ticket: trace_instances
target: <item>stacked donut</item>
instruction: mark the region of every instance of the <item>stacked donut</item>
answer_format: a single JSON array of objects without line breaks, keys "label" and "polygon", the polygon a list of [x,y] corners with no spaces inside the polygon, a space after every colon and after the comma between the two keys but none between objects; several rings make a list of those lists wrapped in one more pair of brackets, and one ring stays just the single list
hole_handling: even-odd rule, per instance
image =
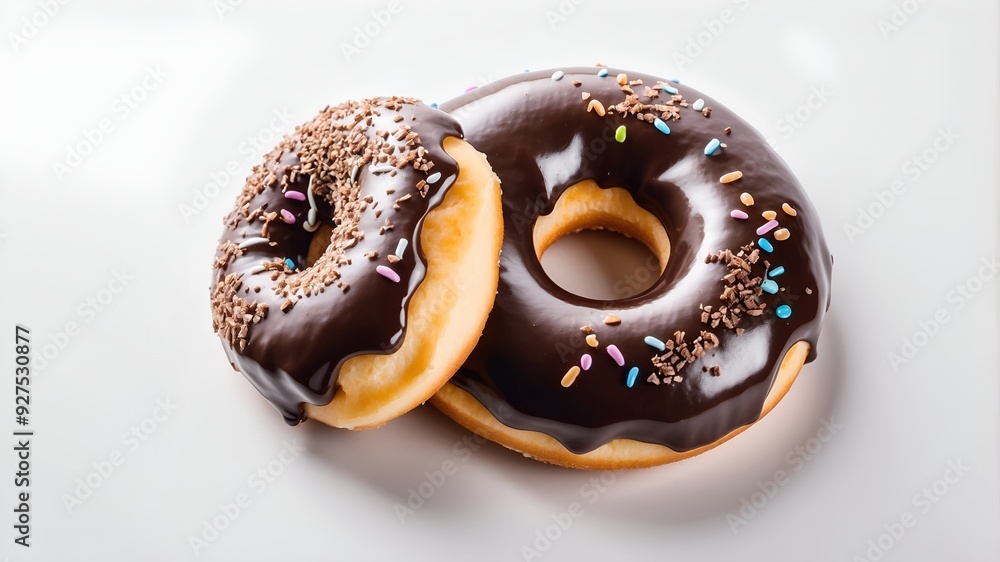
[{"label": "stacked donut", "polygon": [[[596,67],[525,73],[473,90],[434,109],[410,98],[375,98],[329,107],[283,140],[250,175],[217,248],[211,293],[213,322],[231,362],[292,424],[310,418],[349,429],[376,427],[427,401],[470,430],[531,457],[564,466],[598,469],[652,466],[699,454],[738,434],[771,410],[787,391],[804,363],[812,359],[829,300],[831,260],[815,210],[791,172],[756,131],[720,104],[687,86],[645,75]],[[656,283],[637,296],[607,301],[584,298],[560,288],[543,271],[539,258],[555,240],[582,229],[614,230],[643,242],[657,259]]]}]

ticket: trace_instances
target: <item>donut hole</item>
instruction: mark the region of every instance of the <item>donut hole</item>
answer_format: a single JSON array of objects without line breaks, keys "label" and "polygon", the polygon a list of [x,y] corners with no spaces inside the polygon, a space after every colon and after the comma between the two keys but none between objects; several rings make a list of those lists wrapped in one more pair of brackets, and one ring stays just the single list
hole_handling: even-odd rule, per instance
[{"label": "donut hole", "polygon": [[333,226],[322,222],[316,230],[315,230],[311,239],[307,255],[306,263],[306,267],[312,267],[324,254],[331,243],[332,236],[334,231]]},{"label": "donut hole", "polygon": [[670,242],[662,223],[651,213],[641,208],[627,191],[621,188],[601,188],[590,179],[568,187],[556,203],[552,212],[538,217],[533,230],[533,241],[536,257],[548,277],[561,288],[580,297],[603,301],[612,301],[630,298],[647,290],[657,281],[665,269],[670,255]]}]

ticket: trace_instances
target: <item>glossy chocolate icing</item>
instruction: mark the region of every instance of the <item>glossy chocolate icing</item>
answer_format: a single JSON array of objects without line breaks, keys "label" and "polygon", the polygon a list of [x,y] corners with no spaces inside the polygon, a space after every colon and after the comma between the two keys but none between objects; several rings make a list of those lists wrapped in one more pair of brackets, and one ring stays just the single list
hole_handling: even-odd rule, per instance
[{"label": "glossy chocolate icing", "polygon": [[[425,158],[435,165],[425,172],[410,165],[399,167],[394,174],[373,172],[370,166],[363,166],[358,177],[360,198],[373,197],[372,202],[361,215],[357,227],[365,236],[343,252],[351,262],[338,267],[340,282],[350,285],[347,291],[334,285],[299,299],[290,310],[281,311],[286,297],[276,295],[270,271],[253,274],[250,269],[273,258],[292,258],[297,270],[288,277],[302,276],[313,234],[305,229],[310,203],[287,198],[278,182],[273,182],[251,198],[249,208],[263,207],[265,211],[289,210],[295,217],[294,225],[276,219],[269,224],[269,237],[274,245],[260,244],[247,247],[242,255],[232,255],[213,277],[214,286],[233,273],[243,282],[236,295],[248,301],[267,304],[267,315],[250,327],[245,350],[223,338],[223,345],[231,362],[292,425],[304,419],[302,403],[325,405],[333,399],[339,370],[345,361],[355,355],[393,352],[401,345],[406,327],[408,301],[425,276],[425,262],[419,241],[423,216],[440,203],[458,175],[458,165],[441,147],[446,136],[462,137],[461,127],[448,115],[419,103],[403,103],[396,111],[380,107],[365,135],[370,138],[381,130],[394,131],[400,125],[411,125],[427,152]],[[264,158],[264,165],[280,179],[287,169],[300,169],[299,129],[291,138],[293,149],[278,147]],[[261,234],[261,221],[248,222],[234,210],[221,239],[217,259],[228,241],[236,244]],[[317,195],[319,222],[333,225],[334,209]],[[325,186],[348,184],[349,178],[313,178],[313,193]],[[387,263],[386,256],[393,254],[401,237],[410,242],[399,263]],[[305,193],[311,179],[301,173],[285,189]],[[377,264],[390,267],[401,279],[396,284],[376,272]],[[442,178],[429,186],[422,198],[415,186],[438,172]],[[256,189],[257,169],[245,188],[251,195]],[[387,219],[391,219],[392,229],[379,234]],[[368,252],[378,252],[375,261],[364,256]],[[393,205],[404,195],[412,196],[403,202]]]},{"label": "glossy chocolate icing", "polygon": [[[520,74],[479,88],[441,105],[461,122],[468,141],[486,155],[502,182],[505,229],[498,296],[479,345],[451,382],[472,395],[508,427],[548,433],[575,454],[588,452],[616,438],[628,438],[684,451],[711,443],[737,428],[757,420],[785,352],[797,341],[806,340],[813,360],[823,317],[829,305],[832,258],[822,234],[819,217],[792,173],[761,135],[721,104],[685,85],[669,83],[690,104],[701,97],[711,112],[708,117],[690,107],[680,107],[680,119],[666,121],[671,133],[665,135],[650,122],[615,112],[602,117],[588,110],[583,91],[610,107],[626,99],[614,76],[625,71],[609,69],[608,77],[598,77],[598,68],[570,68],[556,81],[552,70]],[[532,240],[532,227],[538,214],[548,214],[565,188],[590,178],[603,188],[622,187],[663,223],[671,242],[671,256],[657,282],[643,293],[616,301],[596,301],[568,293],[549,279],[538,262]],[[773,267],[784,266],[786,272],[775,279],[783,291],[758,297],[766,306],[763,316],[742,318],[742,335],[721,326],[710,330],[719,337],[720,345],[686,367],[682,383],[656,385],[646,379],[655,369],[650,359],[659,352],[643,342],[646,335],[668,340],[677,329],[693,335],[710,328],[701,322],[699,304],[718,305],[727,268],[723,263],[705,263],[705,255],[756,243],[763,210],[774,210],[792,237],[776,242],[773,231],[765,235],[775,251],[761,254]],[[586,352],[593,356],[593,368],[580,374],[570,388],[561,387],[561,378]],[[651,103],[643,90],[663,80],[626,71],[629,80],[641,79],[645,85],[632,85],[640,102]],[[588,348],[579,327],[590,324],[598,334],[600,348]],[[604,349],[615,343],[626,359],[625,367],[618,366]],[[745,177],[727,186],[720,182],[721,175],[739,169]],[[713,137],[728,145],[709,157],[704,150]],[[629,389],[625,376],[632,365],[641,369],[637,382]],[[773,312],[781,304],[791,305],[792,315],[783,321]],[[601,321],[609,311],[621,316],[621,325],[607,326]],[[614,141],[614,131],[623,124],[628,133],[624,143]],[[729,216],[733,209],[745,210],[751,218],[740,221]],[[739,200],[745,190],[757,200],[747,208]],[[798,212],[793,218],[781,210],[785,202]],[[719,365],[719,377],[702,370]],[[664,91],[654,104],[671,99]]]}]

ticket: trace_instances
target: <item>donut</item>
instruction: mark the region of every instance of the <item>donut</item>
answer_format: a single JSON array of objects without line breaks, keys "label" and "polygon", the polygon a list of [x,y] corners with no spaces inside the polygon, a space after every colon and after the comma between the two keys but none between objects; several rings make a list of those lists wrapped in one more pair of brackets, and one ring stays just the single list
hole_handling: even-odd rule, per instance
[{"label": "donut", "polygon": [[503,233],[499,182],[484,156],[463,140],[461,126],[450,116],[410,98],[390,97],[347,102],[324,110],[285,138],[253,170],[229,215],[215,255],[211,293],[212,324],[233,366],[293,425],[309,418],[337,427],[356,429],[376,427],[426,401],[461,366],[481,332],[496,293],[498,256]]},{"label": "donut", "polygon": [[[767,413],[785,395],[804,363],[813,360],[823,317],[829,306],[832,261],[816,212],[794,175],[758,132],[718,102],[683,84],[637,73],[598,67],[524,73],[473,90],[440,106],[461,122],[468,142],[484,153],[503,184],[504,238],[498,294],[481,339],[459,372],[430,400],[437,408],[470,430],[532,458],[573,468],[614,469],[653,466],[697,455],[737,435]],[[540,266],[540,256],[554,240],[582,229],[610,229],[644,242],[658,262],[648,273],[657,280],[643,293],[611,300],[587,299],[555,285]]]}]

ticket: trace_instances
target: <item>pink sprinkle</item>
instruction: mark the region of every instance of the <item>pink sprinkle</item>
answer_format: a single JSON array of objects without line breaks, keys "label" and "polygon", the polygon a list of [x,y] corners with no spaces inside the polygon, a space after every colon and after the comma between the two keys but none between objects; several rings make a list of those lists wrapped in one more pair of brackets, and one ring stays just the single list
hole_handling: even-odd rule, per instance
[{"label": "pink sprinkle", "polygon": [[306,201],[306,196],[302,192],[294,191],[286,191],[284,194],[285,198],[300,201]]},{"label": "pink sprinkle", "polygon": [[280,213],[283,221],[289,224],[295,224],[296,220],[294,214],[286,209],[281,209]]},{"label": "pink sprinkle", "polygon": [[396,283],[400,282],[400,278],[398,274],[388,267],[383,265],[376,266],[377,273]]},{"label": "pink sprinkle", "polygon": [[612,357],[619,366],[624,366],[625,362],[624,358],[621,352],[616,345],[612,344],[612,345],[607,346],[606,350],[608,354]]},{"label": "pink sprinkle", "polygon": [[587,354],[583,354],[580,361],[581,366],[582,370],[586,371],[590,369],[592,365],[592,359],[591,355]]},{"label": "pink sprinkle", "polygon": [[745,212],[741,210],[734,210],[732,211],[731,212],[731,217],[738,219],[744,220],[749,218],[749,215]]},{"label": "pink sprinkle", "polygon": [[472,86],[470,86],[465,89],[465,92],[468,92],[478,88],[478,86],[474,85]]},{"label": "pink sprinkle", "polygon": [[757,229],[756,232],[759,235],[763,235],[769,232],[778,226],[778,220],[770,220],[762,226]]}]

